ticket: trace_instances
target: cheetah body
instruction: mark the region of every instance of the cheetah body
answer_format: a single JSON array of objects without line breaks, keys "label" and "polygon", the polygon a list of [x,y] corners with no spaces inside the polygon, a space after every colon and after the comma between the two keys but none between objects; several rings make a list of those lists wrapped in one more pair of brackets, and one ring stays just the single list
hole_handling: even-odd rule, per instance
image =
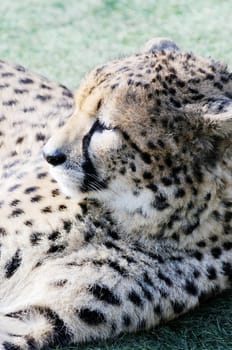
[{"label": "cheetah body", "polygon": [[[0,349],[28,349],[108,338],[122,333],[151,328],[163,321],[174,318],[198,305],[202,298],[229,288],[232,275],[232,244],[231,233],[232,205],[231,152],[232,84],[231,75],[225,66],[211,60],[180,52],[173,42],[158,40],[147,45],[142,53],[108,63],[93,70],[84,80],[73,99],[72,94],[65,88],[27,71],[23,68],[1,62],[0,168],[0,253]],[[42,154],[42,145],[53,135],[43,149],[44,156],[50,164],[51,177]]]}]

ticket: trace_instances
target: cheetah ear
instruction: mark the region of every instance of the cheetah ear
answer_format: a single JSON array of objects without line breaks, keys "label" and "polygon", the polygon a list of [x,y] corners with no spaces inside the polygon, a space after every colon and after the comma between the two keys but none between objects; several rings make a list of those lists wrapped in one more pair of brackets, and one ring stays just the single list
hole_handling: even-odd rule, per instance
[{"label": "cheetah ear", "polygon": [[174,51],[178,51],[180,50],[176,44],[175,42],[168,38],[156,37],[158,38],[153,38],[146,43],[140,51],[142,52],[140,53],[152,53],[156,51],[167,50]]},{"label": "cheetah ear", "polygon": [[207,133],[224,138],[231,137],[232,131],[232,99],[222,96],[224,97],[211,98],[207,106],[207,110],[204,116],[204,124],[207,130]]}]

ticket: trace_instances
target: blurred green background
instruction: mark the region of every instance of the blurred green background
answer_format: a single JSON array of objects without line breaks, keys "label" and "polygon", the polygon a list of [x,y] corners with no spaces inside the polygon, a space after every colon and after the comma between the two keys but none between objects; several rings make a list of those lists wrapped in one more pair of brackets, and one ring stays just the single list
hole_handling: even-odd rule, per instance
[{"label": "blurred green background", "polygon": [[[232,0],[224,0],[113,0],[0,0],[0,58],[7,60],[20,63],[49,78],[64,84],[72,89],[78,86],[82,76],[95,65],[119,56],[134,52],[153,36],[167,36],[175,40],[182,49],[213,57],[226,62],[232,67],[231,43],[232,27]],[[124,335],[116,340],[77,347],[81,350],[127,350],[131,349],[140,350],[158,349],[163,350],[185,350],[196,349],[203,350],[232,349],[232,292],[228,292],[223,295],[211,300],[200,308],[189,314],[149,332],[140,333],[135,335]],[[77,349],[75,345],[66,348],[66,350]]]},{"label": "blurred green background", "polygon": [[184,50],[191,50],[204,55],[211,55],[232,65],[231,48],[232,22],[231,18],[232,6],[232,0],[111,0],[0,0],[0,54],[2,58],[21,63],[45,75],[54,80],[60,81],[72,88],[76,87],[84,73],[97,64],[118,56],[134,52],[150,38],[154,36],[167,36],[174,39]]}]

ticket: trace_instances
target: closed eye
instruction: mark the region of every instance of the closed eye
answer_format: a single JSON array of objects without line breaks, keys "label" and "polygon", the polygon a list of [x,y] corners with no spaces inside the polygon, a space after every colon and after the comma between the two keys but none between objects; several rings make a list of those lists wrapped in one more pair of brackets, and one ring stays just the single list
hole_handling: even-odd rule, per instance
[{"label": "closed eye", "polygon": [[104,124],[98,119],[97,119],[92,126],[88,133],[83,137],[82,144],[83,152],[84,156],[87,156],[88,150],[89,145],[92,137],[95,132],[97,132],[101,133],[105,130],[113,130],[113,128],[109,127],[108,127]]}]

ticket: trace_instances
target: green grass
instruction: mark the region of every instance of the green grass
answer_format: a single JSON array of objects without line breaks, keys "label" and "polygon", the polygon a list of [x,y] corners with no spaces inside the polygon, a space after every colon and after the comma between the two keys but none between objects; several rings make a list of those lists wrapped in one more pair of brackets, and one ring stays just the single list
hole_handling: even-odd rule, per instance
[{"label": "green grass", "polygon": [[200,54],[213,56],[232,65],[231,48],[231,35],[232,31],[231,10],[231,0],[225,0],[142,0],[18,0],[1,0],[0,13],[0,57],[13,61],[17,61],[55,80],[60,81],[72,88],[76,87],[84,73],[97,64],[119,55],[133,52],[143,45],[145,41],[154,36],[167,36],[173,38],[183,49],[192,50]]},{"label": "green grass", "polygon": [[[20,63],[48,77],[53,80],[61,82],[71,88],[77,87],[84,73],[97,64],[118,56],[134,52],[150,38],[156,36],[167,36],[173,38],[181,48],[222,60],[232,66],[231,43],[232,24],[231,17],[231,0],[225,0],[119,0],[1,0],[0,13],[0,58]],[[149,332],[132,335],[126,335],[114,341],[87,345],[77,348],[81,350],[127,350],[131,349],[140,350],[203,350],[232,349],[232,292],[228,292],[223,295],[212,300],[197,310]],[[74,346],[64,348],[67,350],[78,349]]]}]

